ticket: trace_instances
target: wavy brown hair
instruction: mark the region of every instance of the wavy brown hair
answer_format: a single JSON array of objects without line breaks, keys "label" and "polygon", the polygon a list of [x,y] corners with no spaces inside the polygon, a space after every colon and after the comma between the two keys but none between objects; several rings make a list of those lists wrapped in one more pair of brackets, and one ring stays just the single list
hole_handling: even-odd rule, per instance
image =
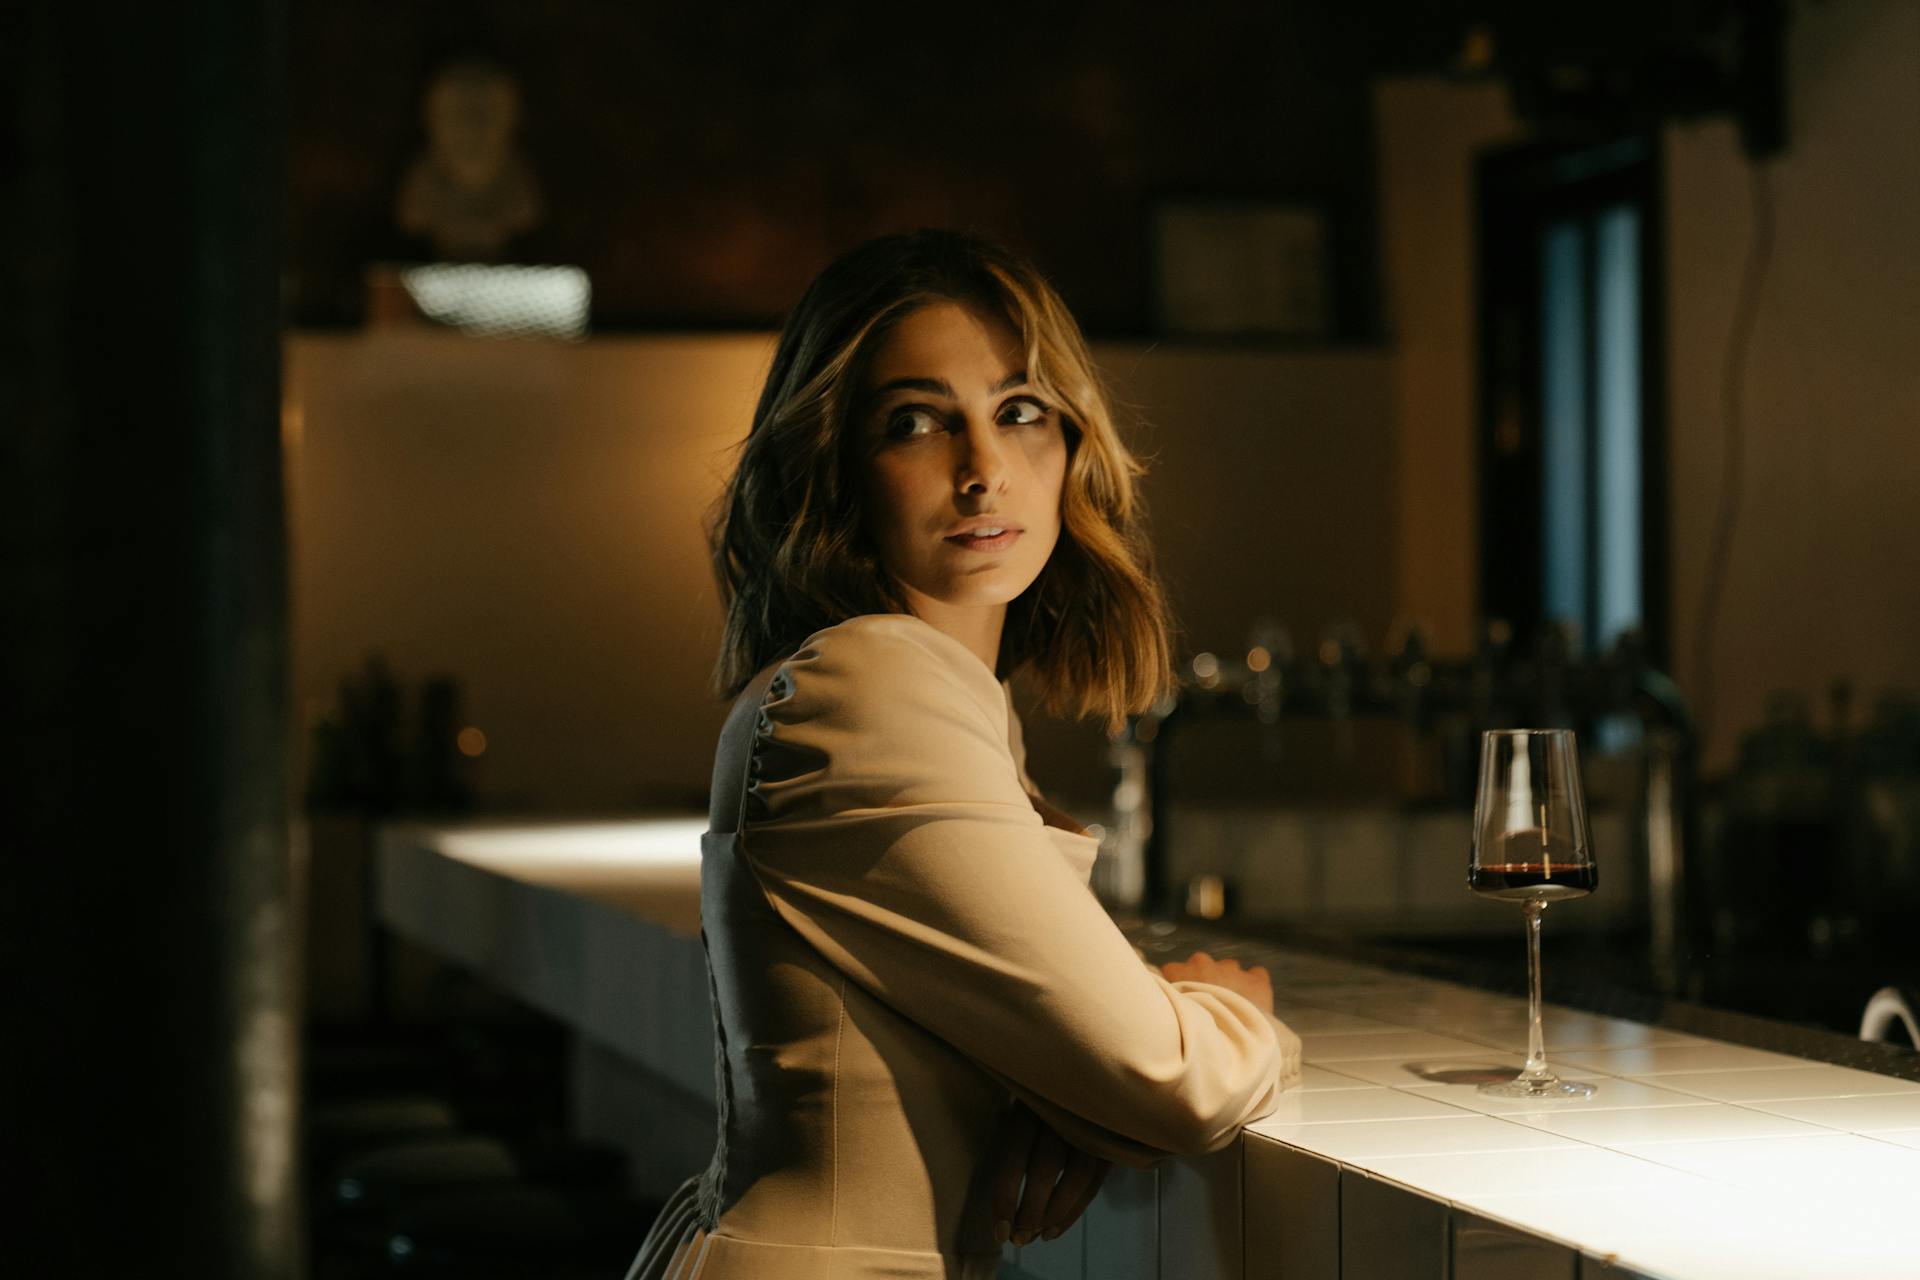
[{"label": "wavy brown hair", "polygon": [[981,305],[1001,315],[1023,339],[1029,383],[1060,410],[1069,456],[1061,502],[1061,535],[1037,580],[1009,604],[996,673],[1004,678],[1026,667],[1054,716],[1103,716],[1110,733],[1172,687],[1168,610],[1154,570],[1136,481],[1144,469],[1118,438],[1105,391],[1078,326],[1055,290],[1036,269],[991,240],[965,231],[923,230],[882,236],[841,255],[814,279],[787,320],[733,474],[709,515],[708,537],[727,618],[713,680],[716,692],[731,699],[767,664],[789,654],[814,632],[863,613],[910,612],[867,535],[851,418],[865,371],[878,345],[904,315],[941,300]]}]

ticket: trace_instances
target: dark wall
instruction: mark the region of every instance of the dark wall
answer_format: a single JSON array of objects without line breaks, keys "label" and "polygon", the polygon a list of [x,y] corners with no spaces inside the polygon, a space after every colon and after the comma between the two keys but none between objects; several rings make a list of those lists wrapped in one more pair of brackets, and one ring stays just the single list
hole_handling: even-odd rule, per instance
[{"label": "dark wall", "polygon": [[48,3],[0,9],[0,421],[1,668],[0,961],[13,1000],[6,1019],[0,1153],[11,1175],[4,1275],[86,1277],[123,1272],[213,1280],[286,1280],[303,1275],[296,1177],[297,1000],[287,803],[287,607],[277,321],[284,71],[284,9],[272,0],[196,0],[176,6]]},{"label": "dark wall", "polygon": [[526,99],[525,143],[549,201],[549,219],[508,253],[513,260],[576,263],[591,274],[599,328],[771,326],[833,252],[881,231],[931,224],[964,225],[998,235],[1038,258],[1092,333],[1152,333],[1150,226],[1156,200],[1189,197],[1312,202],[1329,215],[1337,338],[1376,337],[1372,175],[1363,36],[1349,6],[1204,2],[1178,12],[1139,0],[1096,6],[795,5],[786,0],[700,5],[574,0],[395,5],[389,0],[301,0],[293,6],[290,283],[296,323],[356,324],[365,262],[425,258],[427,249],[393,229],[394,191],[422,140],[418,101],[427,73],[451,53],[490,53],[518,76]]}]

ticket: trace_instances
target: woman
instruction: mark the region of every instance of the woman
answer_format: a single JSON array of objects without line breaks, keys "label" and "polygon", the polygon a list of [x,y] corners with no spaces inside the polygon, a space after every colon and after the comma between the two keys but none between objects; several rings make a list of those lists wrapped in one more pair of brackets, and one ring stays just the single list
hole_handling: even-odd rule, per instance
[{"label": "woman", "polygon": [[1102,715],[1111,729],[1158,697],[1172,680],[1163,608],[1138,522],[1135,463],[1118,439],[1081,335],[1058,296],[1030,266],[970,234],[928,231],[876,239],[833,262],[812,284],[785,326],[740,459],[711,529],[727,624],[715,679],[735,700],[716,753],[709,834],[703,839],[702,928],[716,1019],[720,1135],[711,1167],[675,1192],[628,1275],[716,1280],[993,1277],[1001,1241],[1065,1229],[1092,1198],[1108,1160],[1141,1168],[1166,1156],[1220,1150],[1298,1079],[1298,1039],[1272,1015],[1269,975],[1199,954],[1162,972],[1145,966],[1086,886],[1098,841],[1044,800],[1029,777],[1006,677],[1030,667],[1051,712]]}]

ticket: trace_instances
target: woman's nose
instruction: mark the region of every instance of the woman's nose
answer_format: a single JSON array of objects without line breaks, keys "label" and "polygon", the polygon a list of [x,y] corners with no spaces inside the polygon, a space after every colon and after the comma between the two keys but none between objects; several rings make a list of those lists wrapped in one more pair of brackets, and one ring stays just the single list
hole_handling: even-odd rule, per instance
[{"label": "woman's nose", "polygon": [[993,425],[969,422],[967,428],[956,435],[957,454],[956,485],[961,493],[990,493],[1005,489],[1008,475],[1003,443]]}]

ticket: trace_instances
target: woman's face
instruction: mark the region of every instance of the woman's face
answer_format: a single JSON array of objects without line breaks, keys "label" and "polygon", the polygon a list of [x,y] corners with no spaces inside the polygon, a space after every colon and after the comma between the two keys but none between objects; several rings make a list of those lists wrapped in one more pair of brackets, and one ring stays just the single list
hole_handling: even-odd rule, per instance
[{"label": "woman's face", "polygon": [[[1002,318],[976,305],[939,300],[904,315],[873,353],[852,423],[860,445],[868,528],[882,565],[901,588],[914,612],[927,619],[956,610],[1003,609],[1038,577],[1059,537],[1060,505],[1068,452],[1058,411],[1028,387],[1020,337]],[[988,538],[972,533],[978,528],[1005,530]]]}]

